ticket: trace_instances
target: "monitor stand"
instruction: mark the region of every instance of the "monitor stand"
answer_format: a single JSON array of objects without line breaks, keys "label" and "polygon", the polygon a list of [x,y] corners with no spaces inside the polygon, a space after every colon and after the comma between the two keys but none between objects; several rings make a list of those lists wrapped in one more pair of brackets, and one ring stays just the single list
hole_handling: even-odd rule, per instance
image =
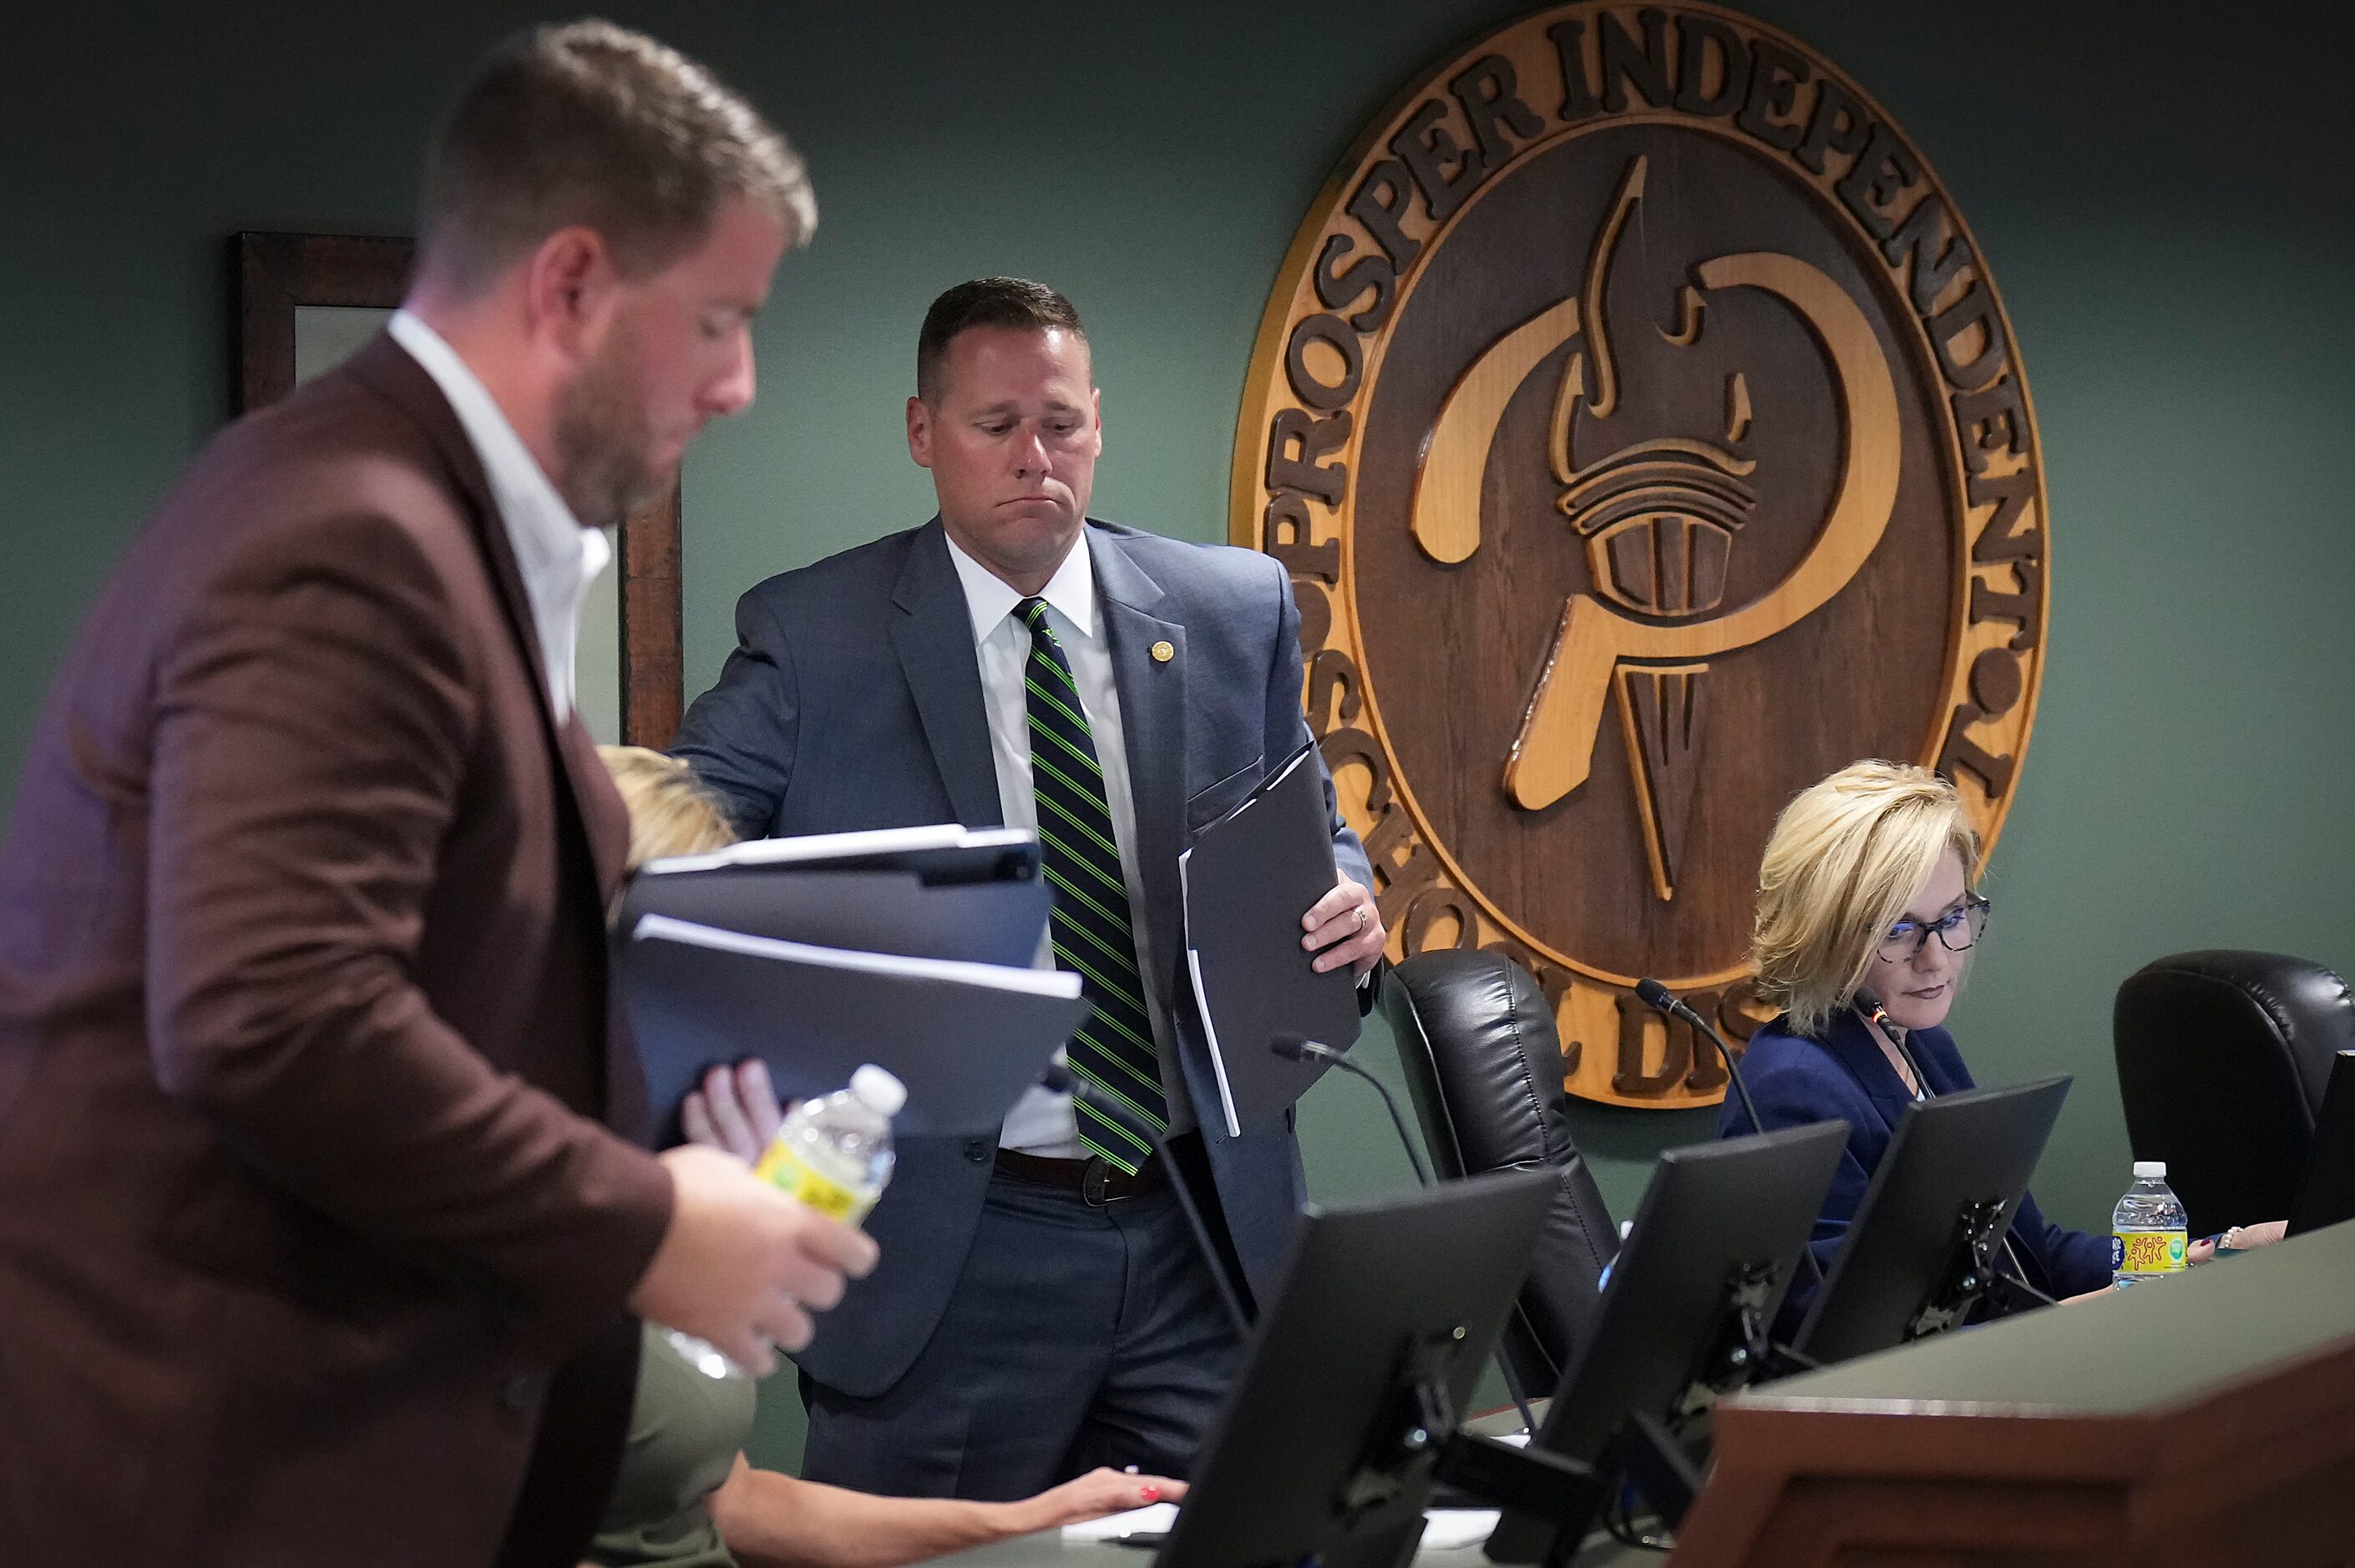
[{"label": "monitor stand", "polygon": [[[1550,1565],[1568,1563],[1601,1518],[1605,1503],[1623,1488],[1633,1489],[1669,1529],[1680,1523],[1704,1480],[1677,1436],[1657,1417],[1637,1410],[1625,1417],[1595,1466],[1567,1458],[1534,1445],[1525,1449],[1466,1433],[1456,1433],[1439,1456],[1435,1477],[1500,1509],[1550,1526],[1550,1537],[1539,1560]],[[1716,1330],[1694,1361],[1675,1407],[1681,1417],[1704,1416],[1719,1399],[1767,1377],[1779,1357],[1768,1331],[1778,1271],[1772,1264],[1736,1266],[1725,1280]]]},{"label": "monitor stand", "polygon": [[1967,1203],[1958,1211],[1945,1264],[1934,1287],[1907,1325],[1905,1338],[1910,1341],[1961,1326],[1984,1297],[2011,1298],[2024,1293],[2036,1297],[2039,1305],[2050,1303],[2022,1281],[2014,1281],[1998,1270],[1995,1256],[2003,1241],[2006,1203],[1998,1198]]},{"label": "monitor stand", "polygon": [[1529,1511],[1568,1523],[1600,1490],[1600,1479],[1592,1467],[1532,1446],[1522,1447],[1461,1429],[1460,1414],[1446,1387],[1445,1374],[1455,1360],[1459,1330],[1425,1337],[1411,1344],[1401,1358],[1356,1467],[1337,1499],[1337,1519],[1346,1532],[1413,1489],[1420,1496],[1433,1478],[1456,1486],[1490,1505]]}]

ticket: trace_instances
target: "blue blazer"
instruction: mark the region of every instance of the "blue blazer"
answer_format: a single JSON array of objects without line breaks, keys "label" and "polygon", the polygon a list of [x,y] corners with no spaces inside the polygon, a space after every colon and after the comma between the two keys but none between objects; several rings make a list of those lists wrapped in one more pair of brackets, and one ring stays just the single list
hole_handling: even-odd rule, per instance
[{"label": "blue blazer", "polygon": [[[999,826],[1002,816],[970,615],[938,518],[754,586],[737,606],[739,642],[716,685],[688,709],[673,748],[726,803],[741,831],[773,837],[954,822]],[[1226,1226],[1252,1289],[1267,1297],[1305,1192],[1292,1126],[1236,1139],[1225,1137],[1213,1068],[1183,966],[1178,858],[1193,839],[1310,738],[1302,710],[1296,606],[1282,565],[1258,552],[1182,543],[1090,519],[1086,525],[1119,696],[1139,845],[1146,975],[1174,1024],[1184,1078],[1198,1111]],[[881,1263],[822,1323],[799,1364],[823,1385],[858,1397],[879,1393],[899,1379],[933,1332],[965,1263],[994,1160],[995,1139],[902,1140],[894,1181],[867,1224],[881,1246]],[[1342,821],[1325,777],[1337,861],[1349,876],[1372,885],[1362,846]],[[1174,659],[1152,660],[1156,641],[1173,644]]]},{"label": "blue blazer", "polygon": [[[1912,1095],[1875,1042],[1870,1028],[1850,1010],[1840,1012],[1821,1042],[1790,1033],[1785,1016],[1756,1032],[1740,1062],[1766,1131],[1837,1118],[1847,1121],[1851,1130],[1810,1242],[1818,1264],[1828,1272]],[[2024,1197],[2009,1233],[2030,1284],[2056,1298],[2085,1292],[2110,1283],[2108,1239],[2047,1223],[2031,1196]],[[1907,1041],[1934,1095],[1959,1092],[1976,1086],[1948,1031],[1936,1028],[1913,1031]],[[1734,1137],[1753,1130],[1737,1096],[1729,1094],[1721,1109],[1720,1137]],[[1813,1297],[1813,1280],[1804,1270],[1794,1284],[1787,1306],[1796,1309]]]}]

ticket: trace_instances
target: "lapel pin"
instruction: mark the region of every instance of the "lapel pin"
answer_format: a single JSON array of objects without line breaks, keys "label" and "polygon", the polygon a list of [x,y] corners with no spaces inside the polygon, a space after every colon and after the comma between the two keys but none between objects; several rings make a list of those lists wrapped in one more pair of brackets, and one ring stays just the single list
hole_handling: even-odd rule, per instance
[{"label": "lapel pin", "polygon": [[1151,656],[1156,662],[1167,663],[1174,658],[1176,650],[1170,641],[1164,640],[1154,642],[1150,649]]}]

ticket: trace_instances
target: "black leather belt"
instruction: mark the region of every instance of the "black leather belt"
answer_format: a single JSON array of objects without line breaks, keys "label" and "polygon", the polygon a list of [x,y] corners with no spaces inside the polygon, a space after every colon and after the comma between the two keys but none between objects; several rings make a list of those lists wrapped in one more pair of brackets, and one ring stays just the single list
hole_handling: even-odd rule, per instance
[{"label": "black leather belt", "polygon": [[1123,1171],[1100,1156],[1079,1159],[1049,1158],[1001,1148],[996,1153],[994,1171],[1009,1179],[1070,1192],[1092,1207],[1101,1207],[1167,1187],[1168,1175],[1159,1154],[1150,1159],[1134,1176]]}]

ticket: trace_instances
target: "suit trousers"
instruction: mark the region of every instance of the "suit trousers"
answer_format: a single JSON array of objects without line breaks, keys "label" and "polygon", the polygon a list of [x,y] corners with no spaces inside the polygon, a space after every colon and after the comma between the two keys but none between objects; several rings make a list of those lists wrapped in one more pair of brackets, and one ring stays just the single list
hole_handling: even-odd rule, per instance
[{"label": "suit trousers", "polygon": [[907,1373],[882,1395],[858,1399],[824,1387],[804,1373],[800,1383],[810,1420],[804,1478],[879,1494],[1006,1501],[1024,1498],[1102,1465],[1183,1478],[1234,1371],[1241,1342],[1178,1197],[1166,1186],[1097,1208],[1070,1192],[994,1173],[964,1268],[940,1324]]}]

